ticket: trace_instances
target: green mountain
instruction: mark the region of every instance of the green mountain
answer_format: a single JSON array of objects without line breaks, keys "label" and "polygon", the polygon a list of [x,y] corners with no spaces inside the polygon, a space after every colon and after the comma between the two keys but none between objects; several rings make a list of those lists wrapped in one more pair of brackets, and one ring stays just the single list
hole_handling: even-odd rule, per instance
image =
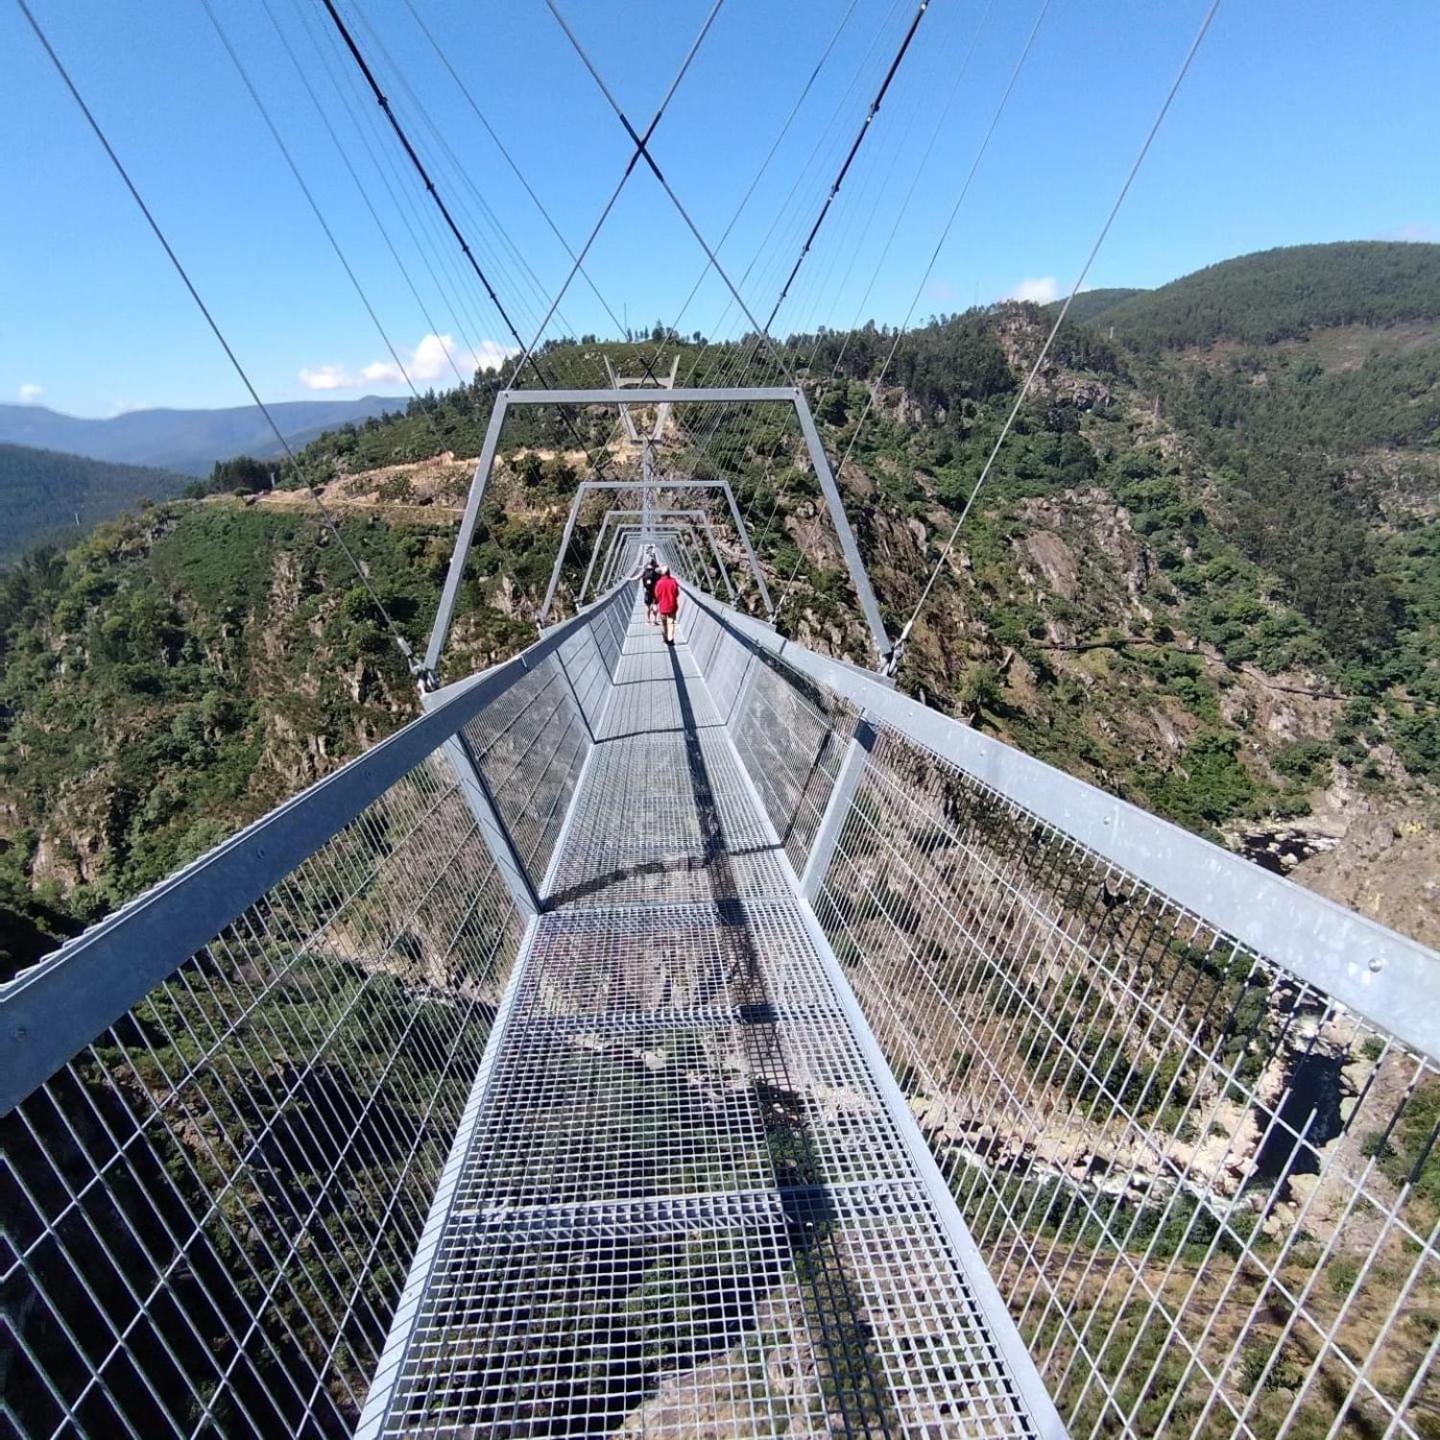
[{"label": "green mountain", "polygon": [[[1066,318],[1077,324],[1097,322],[1101,316],[1106,314],[1124,302],[1148,292],[1132,288],[1106,288],[1083,291],[1073,298]],[[1063,307],[1064,301],[1055,301],[1044,308],[1053,316]]]},{"label": "green mountain", "polygon": [[1142,291],[1104,311],[1106,322],[1134,346],[1173,349],[1225,340],[1249,344],[1270,344],[1334,326],[1383,326],[1440,315],[1440,290],[1433,245],[1405,242],[1363,241],[1281,248],[1241,257],[1210,266],[1152,291]]},{"label": "green mountain", "polygon": [[14,560],[29,548],[42,542],[61,543],[144,500],[165,500],[180,494],[189,478],[170,471],[92,460],[73,454],[0,443],[0,568]]},{"label": "green mountain", "polygon": [[[1440,937],[1414,897],[1440,876],[1436,802],[1440,765],[1440,246],[1318,246],[1245,258],[1119,301],[1094,325],[1067,322],[912,635],[900,682],[940,707],[1183,824],[1226,838],[1277,865],[1378,822],[1385,832],[1353,863],[1342,843],[1324,856],[1328,888],[1436,944]],[[0,911],[7,911],[10,964],[19,963],[411,716],[414,692],[369,602],[300,492],[161,504],[104,525],[65,554],[35,553],[0,582],[0,800],[10,837],[0,855]],[[892,634],[910,614],[1052,322],[1038,306],[1008,304],[944,319],[903,337],[883,385],[876,378],[895,337],[882,329],[795,338],[790,354],[810,361],[804,382],[830,454],[852,453],[839,479]],[[301,456],[400,624],[418,640],[434,610],[458,512],[500,375],[319,438]],[[732,480],[782,604],[779,625],[811,645],[864,657],[866,638],[797,433],[777,414],[679,408],[663,463]],[[612,474],[638,468],[638,457],[614,442],[612,412],[517,415],[476,535],[448,679],[527,644],[576,478],[608,442]],[[626,374],[726,359],[741,383],[773,383],[775,363],[664,334],[642,341],[551,345],[541,358],[558,384],[602,385],[607,356]],[[1269,313],[1234,308],[1259,274],[1271,276]],[[571,557],[585,555],[600,503],[584,512]]]},{"label": "green mountain", "polygon": [[[104,419],[68,416],[34,404],[0,404],[0,442],[62,451],[110,462],[167,468],[194,476],[205,475],[216,462],[244,453],[268,459],[283,453],[265,414],[255,405],[208,410],[154,409],[130,411]],[[271,403],[267,409],[291,447],[298,447],[329,428],[356,422],[402,407],[405,401],[368,395],[356,400],[333,399]]]}]

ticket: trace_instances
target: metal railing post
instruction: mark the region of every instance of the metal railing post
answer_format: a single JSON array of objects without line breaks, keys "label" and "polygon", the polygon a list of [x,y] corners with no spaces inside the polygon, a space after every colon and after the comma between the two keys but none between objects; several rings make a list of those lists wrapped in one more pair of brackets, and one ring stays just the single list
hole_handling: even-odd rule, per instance
[{"label": "metal railing post", "polygon": [[837,486],[803,392],[797,389],[794,393],[794,404],[811,460],[829,509],[856,592],[881,660],[887,660],[893,648],[888,636]]},{"label": "metal railing post", "polygon": [[876,741],[876,731],[861,711],[812,842],[800,880],[801,893],[812,905],[818,895],[838,843],[845,820],[849,813],[868,757]]},{"label": "metal railing post", "polygon": [[508,407],[508,392],[501,392],[494,401],[481,452],[473,478],[425,656],[425,669],[437,674],[456,604],[465,566],[470,550]]},{"label": "metal railing post", "polygon": [[511,897],[524,920],[539,913],[540,902],[524,861],[495,805],[478,763],[462,732],[451,737],[441,748],[455,772],[463,795],[476,821],[481,836]]}]

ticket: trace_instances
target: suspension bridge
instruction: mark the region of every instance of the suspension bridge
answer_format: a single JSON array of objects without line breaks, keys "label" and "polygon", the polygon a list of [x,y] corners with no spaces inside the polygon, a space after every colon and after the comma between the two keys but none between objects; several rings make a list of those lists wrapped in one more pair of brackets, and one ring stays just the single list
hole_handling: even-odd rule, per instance
[{"label": "suspension bridge", "polygon": [[[747,354],[686,384],[654,368],[589,389],[552,386],[538,341],[585,262],[609,205],[526,343],[335,3],[322,9],[519,349],[493,406],[427,647],[418,656],[370,589],[421,689],[422,715],[0,987],[5,1197],[5,1426],[25,1436],[966,1436],[1433,1436],[1440,1432],[1440,1261],[1434,1167],[1440,1051],[1434,952],[909,698],[895,684],[906,641],[957,539],[963,511],[908,621],[892,636],[844,507],[842,488],[790,360],[769,335],[927,11],[915,9],[763,325],[650,153],[652,135],[720,7],[714,5],[649,127],[631,125],[560,13],[555,14],[634,145],[626,172],[648,165],[751,329]],[[573,495],[533,644],[493,668],[444,684],[453,622],[508,415],[544,406],[586,451],[583,416],[608,406],[640,453],[627,469],[597,453]],[[818,653],[781,633],[780,590],[733,490],[656,447],[668,425],[684,428],[681,459],[730,408],[792,417],[872,646],[864,665]],[[638,604],[634,575],[653,549],[683,582],[678,645],[666,647]],[[86,115],[222,344],[219,329],[89,108]],[[1063,306],[966,505],[973,504],[1065,318]],[[1212,4],[1134,164],[1138,167],[1215,10]]]}]

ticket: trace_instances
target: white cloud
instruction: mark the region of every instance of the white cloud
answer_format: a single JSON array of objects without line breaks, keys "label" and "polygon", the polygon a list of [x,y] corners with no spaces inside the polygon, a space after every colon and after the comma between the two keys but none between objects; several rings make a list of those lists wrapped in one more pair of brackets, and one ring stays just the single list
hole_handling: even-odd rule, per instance
[{"label": "white cloud", "polygon": [[[515,350],[488,339],[473,349],[458,344],[451,335],[425,334],[403,361],[410,380],[417,386],[455,379],[456,372],[467,381],[476,370],[496,370]],[[319,391],[355,389],[379,382],[403,385],[406,376],[393,360],[373,361],[355,372],[340,364],[323,364],[303,368],[299,373],[300,382],[309,389]]]},{"label": "white cloud", "polygon": [[1055,276],[1024,278],[1003,298],[1020,301],[1030,301],[1040,304],[1047,304],[1058,298],[1059,288]]},{"label": "white cloud", "polygon": [[1440,225],[1416,221],[1401,225],[1387,237],[1402,241],[1415,242],[1440,242]]},{"label": "white cloud", "polygon": [[349,374],[342,365],[335,364],[301,368],[298,378],[306,388],[318,391],[328,391],[342,389],[355,388],[361,383],[359,379]]},{"label": "white cloud", "polygon": [[26,382],[19,386],[19,397],[22,404],[35,404],[44,393],[43,387],[37,384]]}]

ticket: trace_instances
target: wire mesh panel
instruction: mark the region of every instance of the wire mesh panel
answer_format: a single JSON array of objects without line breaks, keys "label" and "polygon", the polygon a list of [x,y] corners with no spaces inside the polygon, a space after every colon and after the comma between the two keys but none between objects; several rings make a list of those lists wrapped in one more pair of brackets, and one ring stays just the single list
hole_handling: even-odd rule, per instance
[{"label": "wire mesh panel", "polygon": [[[1440,1070],[1293,973],[1241,944],[895,729],[882,725],[845,812],[816,908],[1072,1435],[1434,1436],[1440,1433],[1440,1265],[1436,1225],[1440,1217]],[[744,748],[760,793],[786,795],[793,773],[783,747],[763,739]],[[815,682],[767,656],[762,671],[816,717]],[[712,618],[710,667],[763,663]]]},{"label": "wire mesh panel", "polygon": [[357,1415],[444,1156],[466,1099],[520,933],[512,906],[448,766],[432,758],[386,792],[4,1119],[5,1293],[11,1344],[5,1390],[18,1427],[28,1435],[348,1435]]},{"label": "wire mesh panel", "polygon": [[[842,813],[815,908],[1072,1435],[1440,1437],[1440,1068],[1296,973],[1191,912],[894,726],[881,724]],[[815,705],[816,682],[707,612],[696,630],[706,675],[754,672],[795,691],[790,710],[741,684],[732,721],[743,732],[751,714],[845,713],[840,697]],[[761,795],[787,795],[794,770],[772,727],[742,749]]]},{"label": "wire mesh panel", "polygon": [[944,1433],[1021,1437],[1032,1433],[1004,1365],[839,1009],[826,974],[791,902],[721,908],[713,904],[560,911],[543,919],[529,950],[386,1422],[386,1435],[886,1435]]},{"label": "wire mesh panel", "polygon": [[1440,1208],[1440,1072],[1298,978],[1246,949],[901,736],[883,730],[846,821],[822,895],[821,916],[904,1086],[1073,1434],[1430,1436],[1440,1432],[1440,1256],[1435,1245]]},{"label": "wire mesh panel", "polygon": [[833,692],[810,681],[762,651],[741,646],[704,607],[695,606],[686,615],[686,630],[708,685],[728,698],[726,721],[738,751],[797,873],[803,870],[855,728],[858,710]]},{"label": "wire mesh panel", "polygon": [[591,623],[546,657],[466,726],[462,734],[521,858],[535,883],[544,875],[608,695],[615,649],[611,628],[614,600],[597,611]]},{"label": "wire mesh panel", "polygon": [[579,764],[605,703],[629,614],[612,599],[438,704],[439,708],[167,880],[0,991],[5,1017],[3,1163],[6,1421],[26,1435],[348,1435],[358,1418],[525,928],[490,845],[510,864],[463,751],[451,757],[451,737],[467,717],[532,865],[540,862],[564,816]]}]

